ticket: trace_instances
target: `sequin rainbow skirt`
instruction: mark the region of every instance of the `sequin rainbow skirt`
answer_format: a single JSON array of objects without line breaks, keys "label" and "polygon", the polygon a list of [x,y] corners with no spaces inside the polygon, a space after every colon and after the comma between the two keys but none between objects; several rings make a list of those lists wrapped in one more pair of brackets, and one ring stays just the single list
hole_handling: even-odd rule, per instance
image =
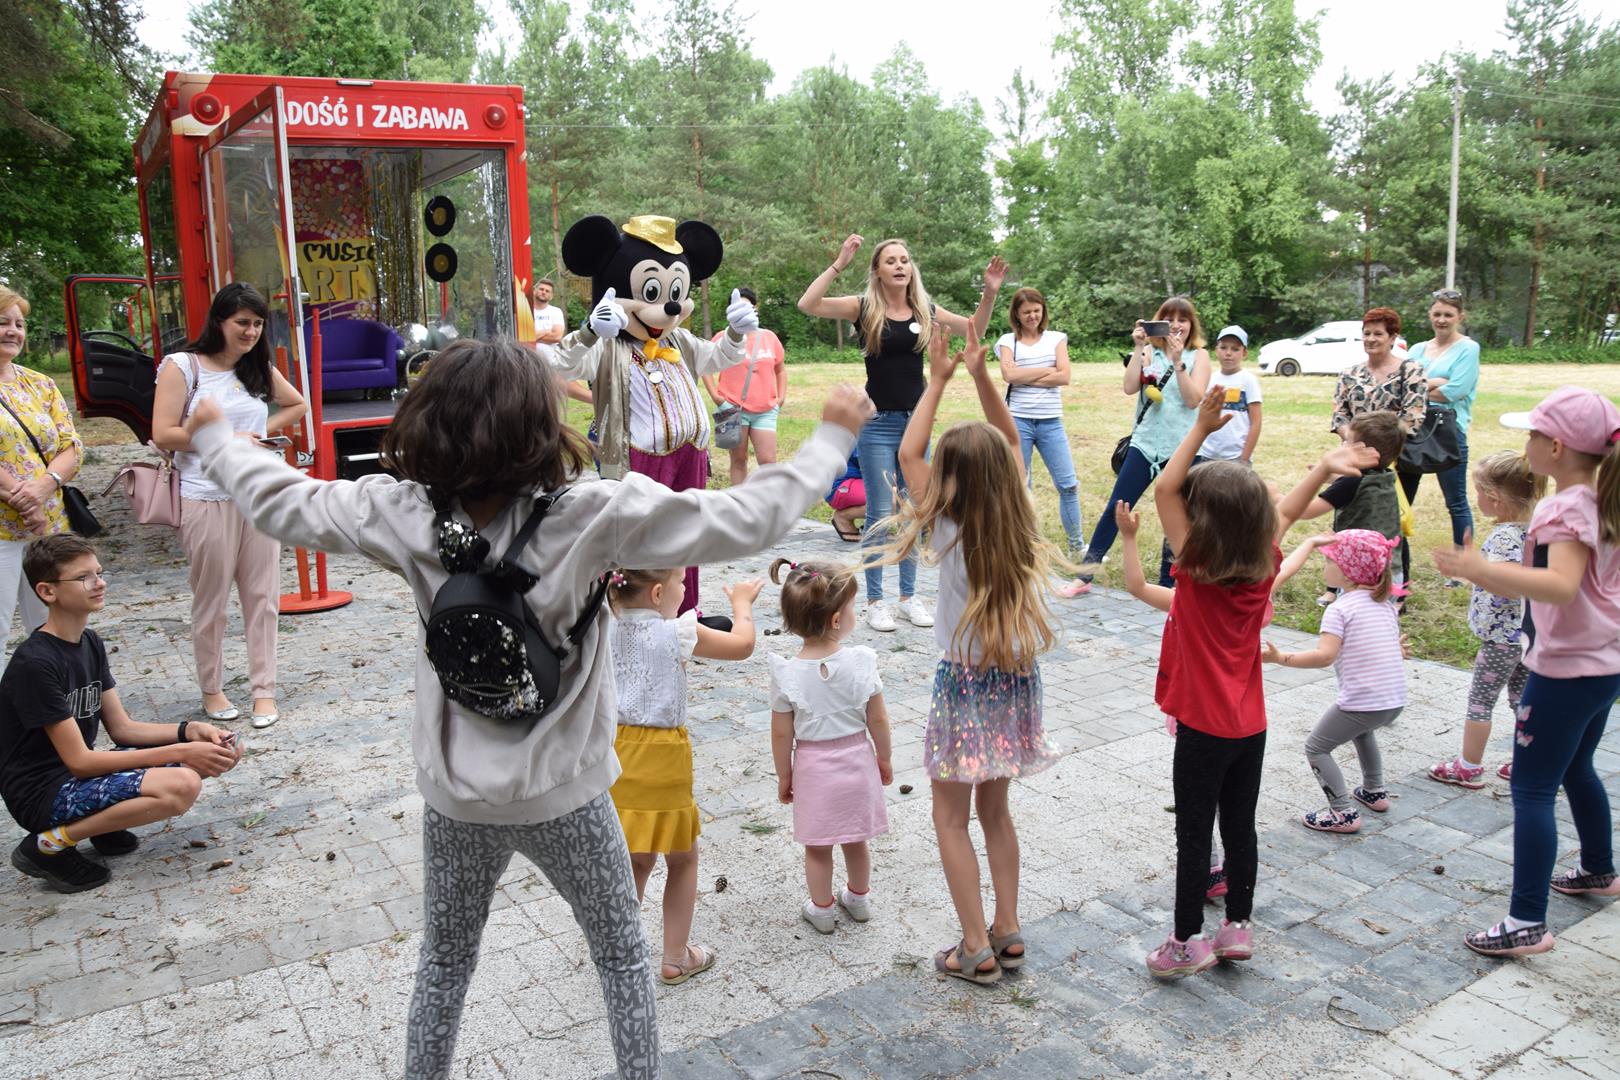
[{"label": "sequin rainbow skirt", "polygon": [[1042,687],[1038,664],[1027,674],[1011,673],[990,667],[969,667],[943,658],[937,666],[925,740],[925,766],[931,779],[974,784],[992,780],[1033,775],[1051,766],[1061,754],[1046,738],[1042,724]]}]

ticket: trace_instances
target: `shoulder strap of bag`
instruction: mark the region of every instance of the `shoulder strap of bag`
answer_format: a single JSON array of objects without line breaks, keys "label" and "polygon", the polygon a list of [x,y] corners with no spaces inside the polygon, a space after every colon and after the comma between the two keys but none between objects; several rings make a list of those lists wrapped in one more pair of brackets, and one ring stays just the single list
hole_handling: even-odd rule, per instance
[{"label": "shoulder strap of bag", "polygon": [[1400,530],[1403,536],[1409,539],[1413,536],[1414,528],[1412,509],[1397,473],[1394,485],[1399,511]]},{"label": "shoulder strap of bag", "polygon": [[183,405],[179,423],[183,426],[189,415],[195,397],[200,387],[200,368],[195,353],[187,353],[191,376],[188,392]]},{"label": "shoulder strap of bag", "polygon": [[[742,400],[739,404],[739,407],[746,403],[748,391],[751,385],[751,380],[755,365],[757,361],[751,354],[747,361],[747,367],[744,385],[740,396]],[[744,346],[745,352],[749,352],[748,347],[747,338],[745,335],[744,342]]]},{"label": "shoulder strap of bag", "polygon": [[[509,565],[513,565],[549,511],[570,489],[563,487],[547,493],[536,500],[536,505],[518,532],[503,561]],[[609,581],[608,575],[603,575],[597,582],[581,614],[568,631],[561,647],[553,649],[560,659],[571,648],[576,646],[594,620],[604,600]]]},{"label": "shoulder strap of bag", "polygon": [[18,414],[4,398],[0,396],[0,407],[4,407],[7,412],[27,437],[37,455],[48,467],[49,460],[44,453],[40,444],[32,432],[24,423]]}]

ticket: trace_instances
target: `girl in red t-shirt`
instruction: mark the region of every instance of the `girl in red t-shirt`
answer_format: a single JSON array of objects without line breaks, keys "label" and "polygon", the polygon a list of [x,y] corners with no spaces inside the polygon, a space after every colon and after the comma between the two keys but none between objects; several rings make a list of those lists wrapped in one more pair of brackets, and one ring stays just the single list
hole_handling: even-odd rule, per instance
[{"label": "girl in red t-shirt", "polygon": [[[1126,505],[1115,510],[1125,542],[1124,573],[1131,594],[1167,612],[1155,696],[1177,736],[1173,765],[1177,844],[1177,879],[1173,933],[1146,958],[1151,974],[1166,978],[1203,971],[1220,960],[1247,960],[1252,954],[1251,916],[1257,867],[1256,809],[1264,754],[1266,721],[1259,634],[1271,617],[1270,592],[1282,557],[1277,543],[1330,473],[1354,475],[1376,463],[1376,452],[1354,443],[1331,450],[1301,483],[1275,506],[1265,482],[1247,465],[1226,460],[1191,464],[1204,439],[1231,418],[1224,408],[1224,389],[1216,387],[1204,395],[1193,426],[1157,480],[1155,500],[1167,542],[1177,555],[1174,590],[1146,583],[1134,542],[1139,517]],[[1203,910],[1217,810],[1227,871],[1226,917],[1213,941],[1202,936]]]}]

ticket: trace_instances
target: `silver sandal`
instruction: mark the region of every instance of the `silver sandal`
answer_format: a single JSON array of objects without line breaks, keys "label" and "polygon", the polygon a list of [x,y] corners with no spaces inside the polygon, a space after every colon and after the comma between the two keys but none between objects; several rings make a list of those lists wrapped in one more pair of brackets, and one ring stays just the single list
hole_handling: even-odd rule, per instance
[{"label": "silver sandal", "polygon": [[[980,966],[987,960],[995,961],[995,951],[992,945],[972,954],[965,953],[965,943],[960,943],[956,946],[942,950],[934,956],[935,971],[978,985],[987,986],[997,983],[1002,977],[1001,964],[996,960],[996,966],[987,971],[981,971]],[[959,969],[949,968],[946,963],[953,953],[958,961]]]},{"label": "silver sandal", "polygon": [[1006,951],[1013,946],[1024,946],[1024,940],[1018,930],[1004,936],[998,936],[992,931],[989,935],[990,944],[995,951],[999,965],[1005,970],[1013,970],[1022,967],[1027,955],[1027,949],[1017,954],[1011,954]]}]

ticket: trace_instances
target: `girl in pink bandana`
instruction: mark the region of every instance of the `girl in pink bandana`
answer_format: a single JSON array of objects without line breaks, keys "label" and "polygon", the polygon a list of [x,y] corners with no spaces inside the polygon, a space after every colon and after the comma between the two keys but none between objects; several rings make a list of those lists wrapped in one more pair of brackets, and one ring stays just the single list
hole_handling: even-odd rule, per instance
[{"label": "girl in pink bandana", "polygon": [[[1267,640],[1261,660],[1289,667],[1335,667],[1338,680],[1338,699],[1323,715],[1305,742],[1305,756],[1329,800],[1328,808],[1302,815],[1304,826],[1323,832],[1354,833],[1362,826],[1354,801],[1379,814],[1390,809],[1375,732],[1395,722],[1408,700],[1397,610],[1392,602],[1392,554],[1400,542],[1364,528],[1338,532],[1318,547],[1327,560],[1323,580],[1328,587],[1343,590],[1324,613],[1317,648],[1304,652],[1284,653]],[[1364,781],[1352,791],[1332,756],[1334,749],[1353,741]]]}]

